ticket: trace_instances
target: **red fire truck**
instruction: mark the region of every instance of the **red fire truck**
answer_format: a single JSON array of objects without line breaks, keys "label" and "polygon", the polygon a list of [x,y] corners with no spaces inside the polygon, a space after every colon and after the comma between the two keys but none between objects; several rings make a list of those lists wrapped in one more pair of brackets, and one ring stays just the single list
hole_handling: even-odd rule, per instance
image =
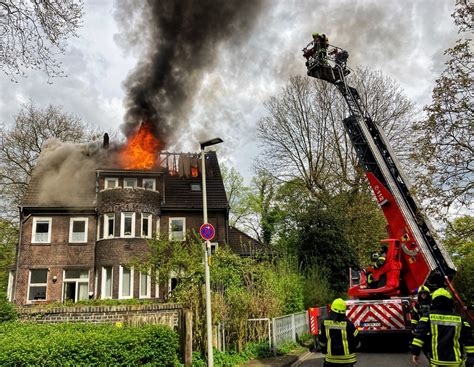
[{"label": "red fire truck", "polygon": [[425,284],[434,288],[442,286],[449,287],[465,314],[472,320],[471,316],[452,286],[451,281],[456,269],[451,259],[441,244],[436,242],[431,224],[422,211],[417,201],[411,192],[410,185],[381,128],[371,118],[356,89],[348,84],[346,78],[350,71],[347,67],[348,52],[332,45],[323,51],[324,59],[311,43],[303,51],[309,76],[331,83],[339,90],[348,105],[350,114],[343,122],[344,127],[358,156],[360,164],[365,171],[371,187],[388,223],[388,239],[382,241],[387,247],[385,262],[379,266],[370,266],[359,272],[351,271],[351,283],[348,293],[351,298],[347,303],[347,315],[363,334],[397,333],[409,331],[412,300],[418,288]]}]

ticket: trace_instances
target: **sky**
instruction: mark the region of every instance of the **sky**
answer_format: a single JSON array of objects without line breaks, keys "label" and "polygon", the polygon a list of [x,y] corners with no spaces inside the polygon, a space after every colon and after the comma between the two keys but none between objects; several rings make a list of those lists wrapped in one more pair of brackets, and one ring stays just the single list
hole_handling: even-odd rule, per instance
[{"label": "sky", "polygon": [[[312,0],[266,0],[256,17],[251,32],[237,43],[227,42],[218,45],[216,59],[211,67],[200,76],[187,121],[180,125],[175,144],[169,150],[197,151],[199,140],[220,136],[224,141],[217,149],[221,160],[233,166],[248,179],[252,176],[252,164],[260,151],[256,131],[257,122],[265,113],[264,102],[279,93],[291,75],[306,75],[301,49],[310,41],[312,32],[326,33],[330,43],[348,50],[350,67],[366,66],[394,79],[420,109],[430,102],[434,82],[444,68],[444,50],[452,46],[458,37],[457,30],[450,15],[454,10],[454,1],[440,0]],[[52,104],[63,106],[63,110],[104,131],[115,132],[120,137],[120,127],[125,116],[124,100],[126,95],[123,83],[135,67],[142,51],[140,41],[132,46],[123,40],[128,31],[118,19],[120,13],[114,0],[85,0],[85,18],[77,38],[69,40],[65,55],[59,57],[68,78],[54,79],[51,85],[43,72],[27,70],[27,77],[19,78],[15,84],[5,75],[0,75],[0,124],[11,125],[22,104],[30,100],[42,108]],[[134,0],[121,0],[131,4]]]}]

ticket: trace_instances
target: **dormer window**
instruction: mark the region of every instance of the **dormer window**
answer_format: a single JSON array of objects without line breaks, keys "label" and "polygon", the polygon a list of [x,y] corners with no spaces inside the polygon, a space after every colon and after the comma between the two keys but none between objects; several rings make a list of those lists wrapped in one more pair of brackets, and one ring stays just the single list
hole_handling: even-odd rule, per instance
[{"label": "dormer window", "polygon": [[118,187],[118,178],[111,178],[107,177],[109,178],[105,178],[104,187],[104,189],[112,189]]},{"label": "dormer window", "polygon": [[151,190],[156,190],[156,180],[151,178],[143,178],[143,185],[142,185],[144,189]]},{"label": "dormer window", "polygon": [[200,192],[201,190],[201,184],[199,183],[192,183],[191,186],[191,191],[196,192]]},{"label": "dormer window", "polygon": [[135,189],[137,186],[137,179],[135,178],[124,178],[124,188],[133,189]]}]

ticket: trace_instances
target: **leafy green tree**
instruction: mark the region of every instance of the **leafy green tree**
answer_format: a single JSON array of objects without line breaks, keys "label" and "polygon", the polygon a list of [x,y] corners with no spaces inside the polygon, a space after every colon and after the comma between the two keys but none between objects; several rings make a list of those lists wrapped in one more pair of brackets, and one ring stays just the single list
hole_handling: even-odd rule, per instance
[{"label": "leafy green tree", "polygon": [[419,167],[417,174],[417,187],[421,197],[428,199],[430,211],[443,217],[452,208],[464,207],[469,209],[472,204],[474,185],[472,178],[474,174],[474,167],[472,158],[474,153],[474,141],[472,131],[472,121],[474,121],[474,101],[472,97],[474,64],[471,36],[474,22],[472,15],[473,8],[469,1],[458,1],[453,16],[455,22],[459,27],[459,33],[466,32],[464,38],[460,38],[453,47],[446,50],[444,54],[448,57],[445,69],[437,80],[433,91],[431,105],[424,107],[427,117],[414,125],[414,133],[417,138],[412,155]]},{"label": "leafy green tree", "polygon": [[467,215],[459,217],[448,223],[444,239],[444,243],[458,269],[454,279],[455,288],[460,292],[462,298],[472,307],[474,304],[474,216]]},{"label": "leafy green tree", "polygon": [[220,168],[230,209],[229,218],[229,222],[231,226],[238,227],[242,220],[250,214],[249,200],[247,200],[250,190],[251,189],[244,184],[244,179],[234,167],[229,167],[225,164],[221,164]]},{"label": "leafy green tree", "polygon": [[14,265],[15,259],[16,250],[16,246],[18,242],[18,232],[17,227],[5,220],[0,219],[0,292],[6,293],[9,272],[10,268]]},{"label": "leafy green tree", "polygon": [[474,253],[474,217],[469,215],[465,215],[448,222],[445,234],[444,243],[447,249],[450,253],[455,263],[460,264],[470,255]]}]

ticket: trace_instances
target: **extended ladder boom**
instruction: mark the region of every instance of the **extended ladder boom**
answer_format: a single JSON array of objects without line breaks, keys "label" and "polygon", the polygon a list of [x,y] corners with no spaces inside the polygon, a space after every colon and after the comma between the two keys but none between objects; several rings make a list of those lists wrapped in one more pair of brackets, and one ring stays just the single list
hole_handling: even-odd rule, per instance
[{"label": "extended ladder boom", "polygon": [[[342,94],[350,110],[350,116],[344,120],[344,125],[364,169],[378,201],[383,210],[389,225],[389,235],[400,244],[402,251],[402,256],[400,260],[403,265],[402,273],[408,293],[413,294],[416,288],[425,283],[430,274],[438,273],[447,279],[455,273],[456,269],[451,259],[441,244],[437,243],[433,235],[434,231],[411,192],[410,185],[382,130],[371,118],[368,112],[363,105],[356,89],[348,85],[345,78],[349,72],[344,63],[337,62],[337,58],[328,57],[323,62],[305,54],[307,58],[308,75],[334,84]],[[329,55],[338,54],[340,49],[330,50]]]}]

